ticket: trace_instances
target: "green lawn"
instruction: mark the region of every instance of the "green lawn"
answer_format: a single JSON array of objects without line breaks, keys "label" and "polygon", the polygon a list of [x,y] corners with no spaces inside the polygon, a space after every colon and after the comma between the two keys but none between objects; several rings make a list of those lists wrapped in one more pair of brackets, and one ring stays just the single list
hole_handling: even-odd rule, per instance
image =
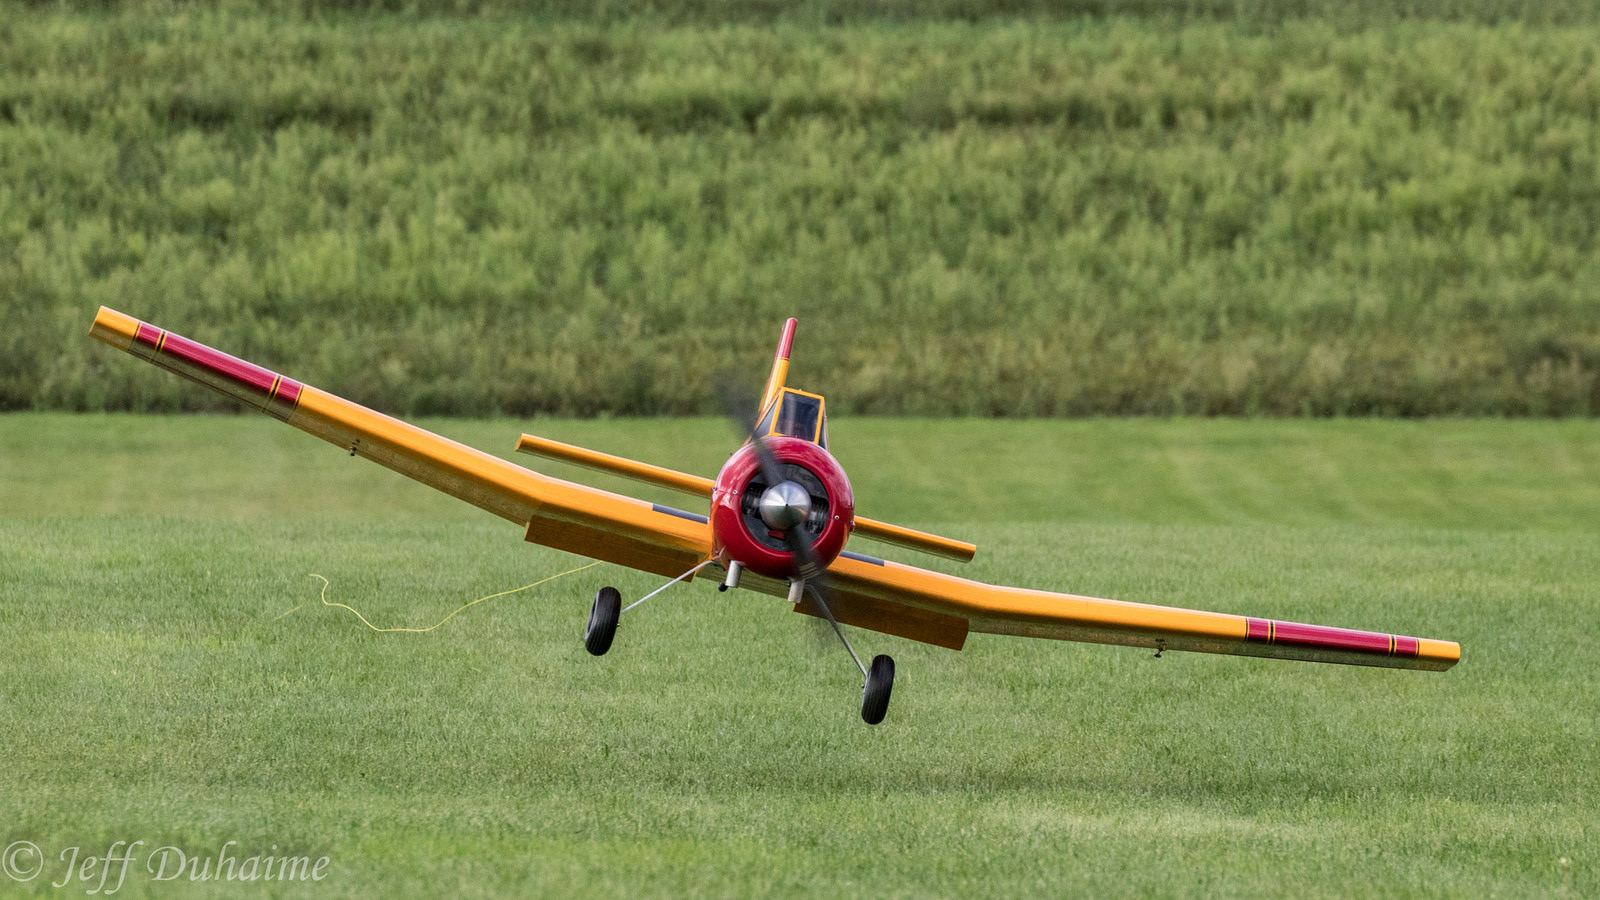
[{"label": "green lawn", "polygon": [[[1594,663],[1600,578],[1600,422],[1123,420],[994,422],[838,419],[831,430],[864,514],[977,541],[980,555],[964,570],[984,580],[1459,640],[1464,662],[1445,674],[1360,669],[975,636],[960,654],[857,631],[861,650],[894,654],[901,672],[887,723],[872,729],[858,720],[859,675],[839,649],[771,598],[681,587],[629,614],[608,657],[589,658],[579,640],[592,592],[606,582],[641,597],[654,579],[606,566],[474,607],[430,635],[373,634],[346,612],[317,605],[317,572],[332,580],[329,599],[353,604],[379,625],[428,625],[469,600],[570,568],[580,560],[522,543],[518,529],[261,417],[0,416],[0,845],[29,840],[44,853],[44,873],[20,886],[0,875],[0,892],[57,896],[95,888],[99,876],[60,889],[68,847],[102,855],[118,839],[204,854],[328,856],[327,877],[302,895],[861,895],[1596,896],[1600,861],[1600,687]],[[736,440],[722,421],[438,421],[425,424],[484,448],[505,452],[523,429],[710,475]],[[258,895],[261,884],[157,882],[136,863],[119,895]]]}]

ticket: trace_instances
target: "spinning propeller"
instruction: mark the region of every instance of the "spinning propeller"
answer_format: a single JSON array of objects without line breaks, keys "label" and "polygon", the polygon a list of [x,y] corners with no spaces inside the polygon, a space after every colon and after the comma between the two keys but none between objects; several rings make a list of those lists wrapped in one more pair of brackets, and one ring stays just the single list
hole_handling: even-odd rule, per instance
[{"label": "spinning propeller", "polygon": [[759,430],[760,410],[753,411],[744,392],[725,386],[724,397],[730,416],[741,430],[745,431],[758,459],[762,479],[766,485],[757,504],[759,516],[768,527],[779,533],[795,561],[794,583],[809,594],[864,676],[862,718],[869,724],[879,724],[886,713],[893,682],[894,666],[892,658],[880,654],[874,658],[870,669],[862,663],[832,612],[825,570],[814,551],[811,538],[804,524],[812,512],[812,498],[804,486],[784,476],[783,467]]},{"label": "spinning propeller", "polygon": [[[880,724],[886,713],[894,678],[894,661],[883,653],[874,657],[870,666],[863,665],[834,614],[825,566],[816,551],[811,532],[826,529],[830,510],[826,487],[816,483],[822,495],[816,497],[803,481],[817,481],[815,474],[799,463],[783,463],[759,430],[759,413],[729,381],[724,383],[723,395],[729,415],[748,436],[758,467],[741,488],[740,506],[745,516],[743,528],[753,527],[752,516],[768,529],[766,540],[780,540],[794,562],[789,576],[791,602],[799,604],[807,592],[864,677],[861,716],[869,724]],[[602,588],[596,596],[584,634],[585,646],[592,655],[604,655],[610,648],[621,614],[714,562],[708,558],[673,581],[623,609],[619,592],[613,587]],[[737,584],[736,573],[745,562],[727,559],[730,577],[719,590]],[[749,497],[755,487],[760,487],[759,497]]]}]

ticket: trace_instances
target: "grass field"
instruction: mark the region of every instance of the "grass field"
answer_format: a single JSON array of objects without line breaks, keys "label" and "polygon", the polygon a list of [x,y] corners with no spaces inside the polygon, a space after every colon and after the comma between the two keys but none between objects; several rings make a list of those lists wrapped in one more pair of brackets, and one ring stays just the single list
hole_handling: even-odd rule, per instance
[{"label": "grass field", "polygon": [[[101,853],[119,838],[206,854],[232,839],[237,857],[270,852],[330,857],[327,880],[288,895],[863,895],[1594,896],[1600,889],[1596,584],[1600,584],[1600,428],[1595,422],[1154,420],[1043,422],[836,420],[833,434],[864,513],[975,540],[982,549],[969,571],[985,580],[1460,640],[1464,662],[1445,674],[1355,669],[975,636],[960,654],[861,633],[864,647],[896,655],[902,673],[887,723],[874,730],[856,718],[859,678],[843,655],[773,600],[683,587],[631,613],[607,658],[589,658],[578,639],[590,596],[602,582],[642,596],[652,579],[605,567],[474,607],[431,635],[372,634],[346,612],[317,605],[315,571],[378,624],[428,624],[468,600],[572,567],[574,558],[522,544],[517,529],[262,418],[14,415],[0,421],[0,840],[37,843],[49,864],[39,879],[0,892],[60,896],[61,850]],[[716,420],[427,423],[485,449],[507,450],[522,429],[710,474],[733,442]],[[237,896],[246,885],[157,883],[135,868],[121,894]]]}]

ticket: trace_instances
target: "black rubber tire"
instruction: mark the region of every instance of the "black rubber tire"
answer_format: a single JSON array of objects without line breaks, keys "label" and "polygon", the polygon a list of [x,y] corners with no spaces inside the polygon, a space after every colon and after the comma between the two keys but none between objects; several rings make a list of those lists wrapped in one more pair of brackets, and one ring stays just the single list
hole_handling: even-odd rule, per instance
[{"label": "black rubber tire", "polygon": [[589,653],[596,656],[604,655],[611,646],[619,620],[621,607],[621,594],[616,588],[607,586],[600,589],[596,596],[584,634],[584,644]]},{"label": "black rubber tire", "polygon": [[867,724],[875,725],[881,723],[886,714],[892,692],[895,669],[893,659],[886,655],[878,655],[872,661],[864,688],[861,712],[862,718]]}]

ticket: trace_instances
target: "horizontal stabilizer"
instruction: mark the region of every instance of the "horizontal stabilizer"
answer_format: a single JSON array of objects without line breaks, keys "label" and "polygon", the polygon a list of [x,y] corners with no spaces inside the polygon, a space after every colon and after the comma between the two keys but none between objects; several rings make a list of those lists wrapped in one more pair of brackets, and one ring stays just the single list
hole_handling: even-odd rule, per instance
[{"label": "horizontal stabilizer", "polygon": [[[523,433],[516,446],[517,451],[546,457],[646,483],[703,497],[709,501],[714,488],[713,480],[617,456]],[[855,535],[964,562],[973,559],[977,548],[972,544],[862,517],[855,517]]]},{"label": "horizontal stabilizer", "polygon": [[857,516],[855,534],[875,540],[963,562],[971,562],[978,548],[974,544]]},{"label": "horizontal stabilizer", "polygon": [[528,434],[522,434],[516,446],[517,451],[545,457],[628,478],[661,487],[710,498],[714,488],[714,482],[710,479],[683,473],[661,467]]}]

